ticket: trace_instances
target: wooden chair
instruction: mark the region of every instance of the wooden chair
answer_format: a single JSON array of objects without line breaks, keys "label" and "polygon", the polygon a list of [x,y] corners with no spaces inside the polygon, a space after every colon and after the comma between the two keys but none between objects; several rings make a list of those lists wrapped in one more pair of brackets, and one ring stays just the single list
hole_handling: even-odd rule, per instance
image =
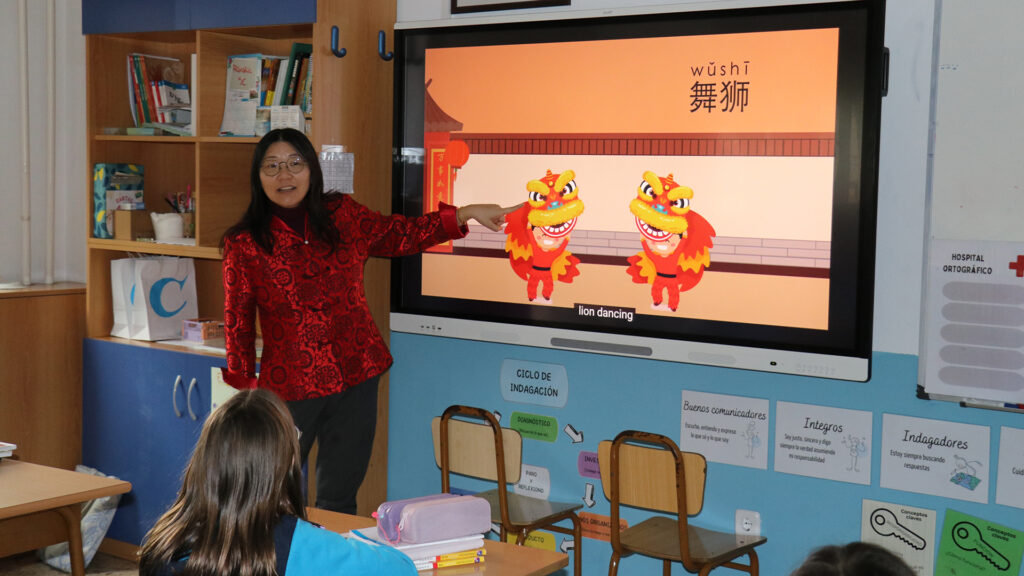
[{"label": "wooden chair", "polygon": [[[492,513],[492,522],[500,526],[500,537],[504,542],[508,533],[516,534],[516,545],[523,545],[530,531],[541,528],[555,532],[572,535],[574,539],[573,576],[581,576],[582,543],[581,524],[575,510],[582,508],[582,503],[561,503],[514,493],[507,490],[508,483],[518,483],[521,473],[522,439],[518,431],[501,427],[494,415],[485,410],[468,406],[454,405],[447,408],[442,415],[431,420],[435,459],[442,472],[442,492],[450,493],[450,473],[458,474],[497,482],[498,488],[475,494],[490,502]],[[554,524],[565,520],[572,521],[572,529]],[[471,422],[454,416],[480,420],[484,423]]]},{"label": "wooden chair", "polygon": [[[616,576],[620,559],[635,553],[663,560],[663,575],[671,574],[671,562],[680,562],[687,571],[705,576],[715,567],[724,566],[757,576],[759,572],[757,555],[754,548],[767,540],[763,537],[753,537],[709,530],[689,525],[687,518],[699,514],[703,506],[706,471],[706,460],[701,454],[681,452],[672,439],[658,434],[629,430],[621,433],[612,441],[599,442],[599,464],[604,493],[611,503],[611,538],[612,554],[609,565],[609,576]],[[676,514],[677,518],[654,516],[620,532],[620,505]],[[748,555],[748,565],[738,564],[732,560]]]}]

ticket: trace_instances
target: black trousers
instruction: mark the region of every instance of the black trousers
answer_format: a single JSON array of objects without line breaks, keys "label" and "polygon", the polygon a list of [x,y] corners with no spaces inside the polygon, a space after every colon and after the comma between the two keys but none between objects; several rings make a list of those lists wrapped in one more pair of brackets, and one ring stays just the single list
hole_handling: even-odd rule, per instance
[{"label": "black trousers", "polygon": [[305,463],[315,439],[319,442],[316,465],[317,489],[316,507],[356,515],[356,496],[368,467],[375,433],[379,376],[375,376],[338,394],[312,399],[287,402],[296,425],[301,432],[300,441],[301,461]]}]

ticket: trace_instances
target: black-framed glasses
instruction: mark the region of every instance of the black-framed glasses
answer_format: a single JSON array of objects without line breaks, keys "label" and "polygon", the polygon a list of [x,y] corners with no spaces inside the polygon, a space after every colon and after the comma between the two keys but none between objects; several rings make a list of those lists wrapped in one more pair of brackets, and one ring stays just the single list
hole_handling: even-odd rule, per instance
[{"label": "black-framed glasses", "polygon": [[263,174],[270,177],[277,176],[284,167],[292,174],[297,174],[303,171],[307,167],[307,163],[305,159],[299,155],[291,155],[284,159],[275,159],[264,160],[261,164],[260,169]]}]

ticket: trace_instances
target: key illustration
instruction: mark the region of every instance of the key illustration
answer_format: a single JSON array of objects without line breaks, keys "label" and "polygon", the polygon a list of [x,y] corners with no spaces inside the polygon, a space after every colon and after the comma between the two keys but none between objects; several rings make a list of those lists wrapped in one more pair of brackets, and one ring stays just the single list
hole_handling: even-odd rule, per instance
[{"label": "key illustration", "polygon": [[882,536],[892,536],[904,542],[916,550],[923,550],[927,544],[921,536],[899,523],[895,515],[891,510],[884,508],[878,508],[871,513],[870,518],[870,523],[873,530],[878,534]]},{"label": "key illustration", "polygon": [[966,521],[961,521],[954,526],[952,530],[953,541],[957,546],[966,551],[973,551],[980,555],[987,560],[998,569],[1004,571],[1009,569],[1010,561],[984,540],[980,531],[973,523]]}]

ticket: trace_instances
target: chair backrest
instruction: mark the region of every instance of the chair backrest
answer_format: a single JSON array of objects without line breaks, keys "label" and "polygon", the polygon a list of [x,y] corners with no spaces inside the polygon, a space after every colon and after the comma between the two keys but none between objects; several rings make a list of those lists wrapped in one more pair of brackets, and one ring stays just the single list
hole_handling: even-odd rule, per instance
[{"label": "chair backrest", "polygon": [[[706,460],[701,454],[680,451],[672,441],[664,436],[627,430],[619,435],[618,460],[619,502],[624,505],[671,513],[679,515],[676,457],[681,460],[684,479],[686,516],[694,516],[700,513],[703,505],[706,476]],[[603,489],[606,497],[611,501],[611,456],[613,441],[606,440],[599,443],[599,465]]]},{"label": "chair backrest", "polygon": [[[453,473],[494,481],[498,481],[495,435],[492,425],[450,418],[448,419],[449,470]],[[501,434],[505,465],[505,482],[514,483],[520,481],[522,454],[522,438],[518,431],[507,428],[501,428]],[[431,423],[435,462],[441,467],[440,417],[434,417]]]}]

